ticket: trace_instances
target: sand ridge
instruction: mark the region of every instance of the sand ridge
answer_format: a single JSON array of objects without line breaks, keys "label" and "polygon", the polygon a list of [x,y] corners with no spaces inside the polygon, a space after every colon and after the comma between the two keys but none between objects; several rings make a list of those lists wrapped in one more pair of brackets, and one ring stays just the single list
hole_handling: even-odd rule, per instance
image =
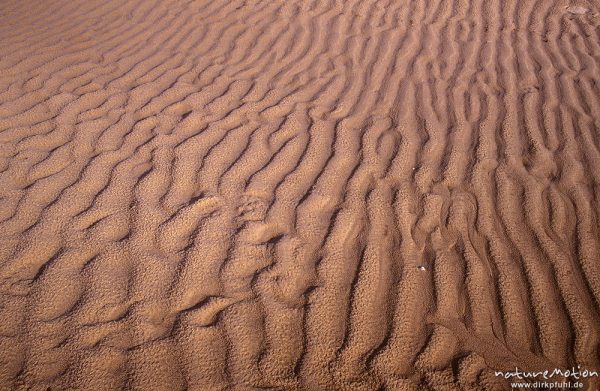
[{"label": "sand ridge", "polygon": [[[578,366],[600,371],[599,341],[600,325],[600,4],[595,1],[535,0],[346,0],[187,0],[94,0],[83,2],[6,0],[0,7],[0,389],[175,390],[503,390],[511,388],[494,370],[538,370]],[[598,378],[585,383],[591,390],[600,387]]]}]

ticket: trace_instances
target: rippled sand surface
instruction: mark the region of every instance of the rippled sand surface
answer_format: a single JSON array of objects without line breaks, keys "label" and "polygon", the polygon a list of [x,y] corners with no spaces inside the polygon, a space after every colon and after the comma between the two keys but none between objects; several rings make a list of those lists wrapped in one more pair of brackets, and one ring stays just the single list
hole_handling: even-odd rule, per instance
[{"label": "rippled sand surface", "polygon": [[[532,0],[160,0],[5,0],[0,3],[0,389],[5,390],[447,390],[509,390],[511,385],[494,371],[581,367],[600,371],[600,5],[598,1]],[[586,382],[591,391],[600,387],[597,377]]]}]

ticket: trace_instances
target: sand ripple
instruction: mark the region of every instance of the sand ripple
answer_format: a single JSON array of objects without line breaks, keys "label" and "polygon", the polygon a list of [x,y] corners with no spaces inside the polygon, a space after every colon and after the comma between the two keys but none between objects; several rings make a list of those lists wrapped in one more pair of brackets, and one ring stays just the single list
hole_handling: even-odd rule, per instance
[{"label": "sand ripple", "polygon": [[578,365],[600,371],[600,16],[597,1],[533,0],[347,0],[211,0],[45,1],[5,0],[0,8],[0,389],[171,390],[501,390],[510,388],[493,370],[535,370]]}]

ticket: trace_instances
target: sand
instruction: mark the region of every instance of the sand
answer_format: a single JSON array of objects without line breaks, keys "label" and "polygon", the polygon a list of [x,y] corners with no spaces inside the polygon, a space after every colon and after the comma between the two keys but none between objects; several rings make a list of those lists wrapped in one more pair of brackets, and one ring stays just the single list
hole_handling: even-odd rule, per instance
[{"label": "sand", "polygon": [[[495,372],[578,367],[600,371],[600,5],[599,1],[533,0],[187,0],[2,1],[0,5],[0,390],[508,390],[511,384]],[[598,378],[584,379],[588,390],[600,390]]]}]

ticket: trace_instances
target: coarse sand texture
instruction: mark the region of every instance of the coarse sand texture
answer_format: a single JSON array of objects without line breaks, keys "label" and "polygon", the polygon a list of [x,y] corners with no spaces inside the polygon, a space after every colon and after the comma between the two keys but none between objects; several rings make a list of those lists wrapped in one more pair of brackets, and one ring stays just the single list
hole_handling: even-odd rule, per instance
[{"label": "coarse sand texture", "polygon": [[[0,390],[399,391],[512,390],[506,371],[539,371],[572,368],[600,372],[600,0],[0,0]],[[600,391],[600,376],[579,379],[589,391]],[[576,381],[557,376],[547,381]]]}]

